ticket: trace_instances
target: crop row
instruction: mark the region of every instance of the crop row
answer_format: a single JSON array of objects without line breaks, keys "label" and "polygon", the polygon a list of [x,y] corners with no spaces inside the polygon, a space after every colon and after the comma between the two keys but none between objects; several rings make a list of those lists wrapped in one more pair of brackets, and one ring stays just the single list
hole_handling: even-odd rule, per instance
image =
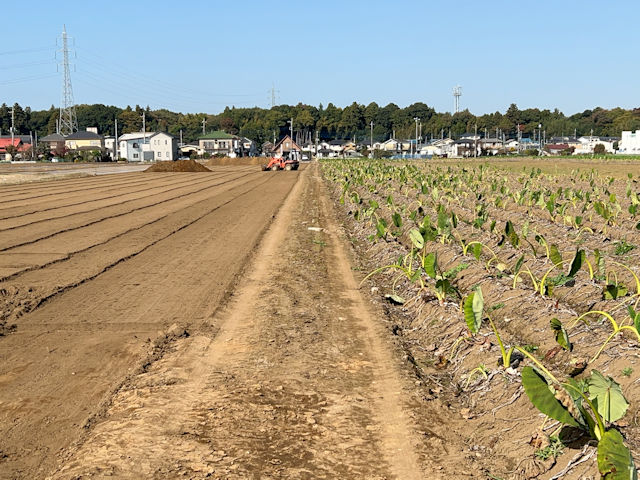
[{"label": "crop row", "polygon": [[[466,334],[449,337],[448,358],[454,359],[462,344],[471,344],[486,324],[498,342],[504,374],[519,377],[529,400],[543,413],[561,423],[582,429],[598,443],[599,467],[604,479],[608,469],[635,471],[632,457],[615,423],[626,414],[629,405],[618,382],[595,369],[585,375],[586,366],[594,366],[602,353],[623,336],[631,337],[635,350],[640,342],[640,281],[633,267],[638,225],[635,206],[640,204],[633,179],[629,177],[622,200],[618,200],[620,186],[594,172],[575,174],[561,180],[572,187],[554,187],[558,179],[535,170],[517,176],[484,166],[447,166],[336,160],[323,163],[323,173],[334,185],[339,200],[351,214],[357,226],[375,249],[389,246],[398,256],[393,262],[384,261],[370,272],[365,279],[378,276],[388,282],[384,291],[389,302],[419,311],[446,307],[445,317],[464,319]],[[573,353],[575,344],[585,344],[592,355],[563,369],[564,379],[528,347],[545,335],[553,338],[560,350]],[[500,319],[500,308],[512,313],[525,302],[536,325],[547,325],[536,332],[511,332],[505,315]],[[466,388],[474,378],[487,377],[487,369],[482,365],[466,373]],[[588,339],[594,319],[600,337],[608,324],[604,341]],[[514,368],[525,360],[530,364],[519,372]],[[542,320],[548,310],[556,313],[553,317]]]}]

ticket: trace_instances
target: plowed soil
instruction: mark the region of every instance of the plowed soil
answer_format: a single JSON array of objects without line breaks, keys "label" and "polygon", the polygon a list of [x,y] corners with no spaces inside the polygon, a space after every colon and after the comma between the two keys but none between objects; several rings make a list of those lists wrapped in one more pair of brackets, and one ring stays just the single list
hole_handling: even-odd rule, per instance
[{"label": "plowed soil", "polygon": [[62,180],[43,185],[6,187],[0,190],[0,263],[4,334],[0,339],[0,478],[307,478],[402,479],[471,477],[461,445],[451,440],[464,437],[463,420],[449,419],[449,406],[432,398],[427,405],[423,389],[385,326],[385,314],[360,294],[346,243],[315,165],[294,172],[260,172],[254,167],[215,167],[212,174],[128,174],[114,177]]}]

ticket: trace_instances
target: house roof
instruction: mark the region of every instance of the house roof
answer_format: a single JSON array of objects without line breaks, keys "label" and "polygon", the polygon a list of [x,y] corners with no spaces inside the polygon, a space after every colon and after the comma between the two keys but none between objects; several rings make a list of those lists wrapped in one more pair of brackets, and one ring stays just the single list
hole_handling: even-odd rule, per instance
[{"label": "house roof", "polygon": [[230,139],[232,139],[236,138],[236,136],[231,134],[229,134],[223,131],[213,131],[209,133],[202,136],[198,137],[199,139],[208,140]]},{"label": "house roof", "polygon": [[95,140],[102,139],[104,138],[100,135],[92,132],[84,131],[78,131],[71,134],[66,137],[66,140]]},{"label": "house roof", "polygon": [[0,138],[0,148],[5,148],[8,146],[16,146],[16,147],[21,143],[21,139],[17,138],[12,139],[10,138]]},{"label": "house roof", "polygon": [[172,138],[177,138],[172,135],[166,132],[132,132],[134,133],[129,133],[121,135],[118,139],[119,141],[126,140],[124,141],[131,140],[142,139],[143,137],[147,139],[151,139],[153,137],[157,135],[163,134],[168,136]]},{"label": "house roof", "polygon": [[[24,143],[26,143],[31,144],[32,140],[30,135],[23,135],[15,134],[13,137],[15,138],[19,138]],[[11,139],[12,137],[11,135],[0,135],[0,139]]]},{"label": "house roof", "polygon": [[330,146],[331,145],[341,146],[347,143],[345,140],[340,140],[336,139],[328,142]]},{"label": "house roof", "polygon": [[293,148],[294,149],[301,150],[300,146],[294,141],[293,141],[289,135],[285,135],[282,139],[279,140],[273,148],[273,151],[277,150],[284,141],[288,139],[292,142]]},{"label": "house roof", "polygon": [[48,135],[40,139],[40,141],[48,142],[59,141],[64,141],[65,137],[62,135],[58,133],[55,133]]}]

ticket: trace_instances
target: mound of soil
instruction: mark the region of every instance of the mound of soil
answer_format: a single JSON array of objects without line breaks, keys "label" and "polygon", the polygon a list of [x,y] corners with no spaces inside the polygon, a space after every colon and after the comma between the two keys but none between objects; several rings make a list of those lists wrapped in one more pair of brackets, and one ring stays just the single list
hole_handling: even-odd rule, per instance
[{"label": "mound of soil", "polygon": [[226,166],[233,165],[248,166],[261,165],[265,163],[268,163],[268,159],[264,157],[247,157],[237,158],[223,157],[221,158],[213,158],[207,159],[204,163],[209,166]]},{"label": "mound of soil", "polygon": [[177,161],[164,161],[156,163],[144,171],[146,172],[211,172],[211,170],[199,163],[193,160],[179,160]]}]

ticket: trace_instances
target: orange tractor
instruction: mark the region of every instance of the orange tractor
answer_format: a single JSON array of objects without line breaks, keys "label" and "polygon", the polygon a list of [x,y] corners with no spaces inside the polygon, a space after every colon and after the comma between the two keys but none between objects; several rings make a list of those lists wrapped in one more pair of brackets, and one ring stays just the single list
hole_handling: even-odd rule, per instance
[{"label": "orange tractor", "polygon": [[272,157],[267,165],[262,164],[262,170],[265,171],[269,170],[273,171],[282,170],[297,170],[299,167],[299,161],[296,159],[286,159],[282,157]]}]

